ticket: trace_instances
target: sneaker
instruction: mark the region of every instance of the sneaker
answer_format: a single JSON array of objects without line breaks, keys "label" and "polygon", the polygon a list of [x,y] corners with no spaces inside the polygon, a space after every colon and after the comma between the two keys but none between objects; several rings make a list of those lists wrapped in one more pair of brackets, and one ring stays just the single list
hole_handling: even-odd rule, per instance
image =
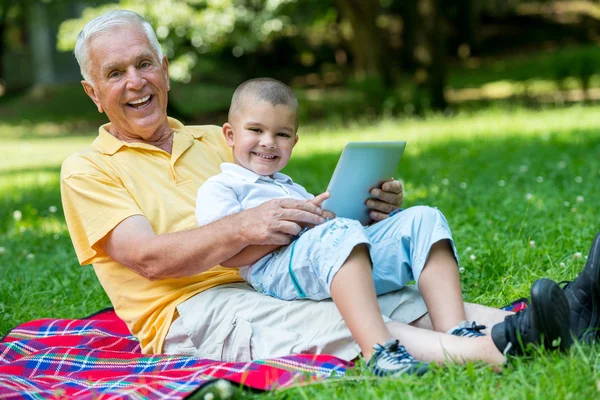
[{"label": "sneaker", "polygon": [[590,251],[585,267],[575,279],[564,286],[564,291],[569,304],[570,314],[570,329],[574,339],[587,344],[594,343],[600,339],[600,232],[595,238]]},{"label": "sneaker", "polygon": [[527,345],[531,344],[544,346],[549,349],[558,348],[563,351],[567,349],[570,343],[569,336],[569,307],[567,299],[563,291],[553,280],[543,278],[538,280],[532,285],[530,306],[524,310],[506,317],[504,321],[493,326],[491,334],[494,345],[505,355],[520,355],[525,353]]},{"label": "sneaker", "polygon": [[478,325],[474,322],[467,321],[463,321],[457,326],[447,331],[447,333],[453,335],[463,337],[480,337],[485,335],[482,330],[486,329],[486,325]]},{"label": "sneaker", "polygon": [[428,363],[424,363],[417,360],[408,353],[403,345],[399,345],[399,340],[393,339],[389,339],[383,345],[377,344],[372,348],[376,351],[367,364],[375,376],[398,376],[404,374],[414,374],[419,376],[425,373],[428,368]]}]

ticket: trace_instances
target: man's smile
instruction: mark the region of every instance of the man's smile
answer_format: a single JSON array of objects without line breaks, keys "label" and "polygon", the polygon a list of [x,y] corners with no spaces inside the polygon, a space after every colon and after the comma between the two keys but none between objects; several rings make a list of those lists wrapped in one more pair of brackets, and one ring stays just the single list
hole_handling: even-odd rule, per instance
[{"label": "man's smile", "polygon": [[144,97],[136,100],[133,100],[127,103],[128,106],[137,109],[141,109],[147,107],[151,102],[153,98],[153,95],[148,95]]}]

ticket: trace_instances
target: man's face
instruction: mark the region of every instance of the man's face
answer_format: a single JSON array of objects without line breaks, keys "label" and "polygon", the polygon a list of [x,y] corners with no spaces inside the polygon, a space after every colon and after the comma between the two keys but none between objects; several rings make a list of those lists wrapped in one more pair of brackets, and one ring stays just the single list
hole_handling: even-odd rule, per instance
[{"label": "man's face", "polygon": [[140,27],[120,27],[92,38],[88,45],[91,68],[90,72],[92,83],[84,81],[82,83],[86,92],[94,102],[100,112],[105,112],[111,124],[111,133],[121,139],[131,141],[148,141],[159,140],[164,128],[168,128],[166,113],[168,97],[167,93],[170,89],[168,77],[168,64],[166,58],[159,60]]},{"label": "man's face", "polygon": [[290,159],[294,145],[297,143],[298,137],[296,133],[296,114],[290,107],[283,105],[273,106],[270,102],[250,100],[246,102],[238,114],[228,123],[224,125],[223,130],[228,145],[233,148],[233,154],[235,163],[264,176],[271,176],[285,167]]}]

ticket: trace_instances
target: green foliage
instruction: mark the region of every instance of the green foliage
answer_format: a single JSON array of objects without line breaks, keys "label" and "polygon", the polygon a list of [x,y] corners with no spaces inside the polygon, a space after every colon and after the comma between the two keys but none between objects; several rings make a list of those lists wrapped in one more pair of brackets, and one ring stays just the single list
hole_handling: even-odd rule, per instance
[{"label": "green foliage", "polygon": [[254,52],[260,47],[268,46],[273,38],[295,34],[296,30],[289,17],[284,11],[287,5],[298,0],[241,1],[237,0],[158,0],[151,2],[142,2],[134,0],[122,0],[118,3],[85,10],[81,18],[66,21],[61,25],[58,35],[58,48],[64,51],[73,49],[78,33],[88,21],[112,9],[128,9],[143,15],[153,26],[166,54],[170,60],[170,75],[176,81],[189,82],[192,77],[191,72],[197,64],[202,55],[209,52],[217,54],[225,49],[230,49],[236,57]]}]

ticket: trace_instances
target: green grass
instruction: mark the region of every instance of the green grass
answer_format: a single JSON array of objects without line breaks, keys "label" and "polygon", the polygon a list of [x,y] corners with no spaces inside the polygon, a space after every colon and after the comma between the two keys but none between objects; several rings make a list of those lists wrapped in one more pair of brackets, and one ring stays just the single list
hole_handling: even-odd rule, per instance
[{"label": "green grass", "polygon": [[[285,172],[314,192],[324,191],[343,144],[350,140],[407,139],[408,147],[396,177],[405,181],[405,207],[421,204],[436,206],[448,217],[461,258],[465,300],[497,307],[527,294],[530,284],[539,277],[549,277],[558,281],[571,278],[583,267],[590,241],[600,228],[597,187],[600,180],[600,105],[539,111],[497,109],[450,117],[432,116],[425,120],[415,119],[351,125],[346,127],[301,126],[301,138],[291,163]],[[75,318],[84,316],[110,305],[91,268],[78,266],[62,214],[59,190],[59,164],[66,155],[90,142],[90,136],[67,137],[60,132],[62,124],[50,135],[36,123],[26,128],[30,135],[14,136],[14,126],[0,125],[3,155],[0,159],[0,321],[0,336],[19,323],[38,318]],[[281,399],[379,398],[598,398],[600,382],[600,352],[598,347],[575,348],[567,355],[540,354],[515,362],[500,375],[477,365],[443,367],[421,378],[408,377],[396,380],[362,378],[360,367],[341,380],[331,380],[278,392],[270,396]],[[251,399],[262,395],[243,394]]]}]

